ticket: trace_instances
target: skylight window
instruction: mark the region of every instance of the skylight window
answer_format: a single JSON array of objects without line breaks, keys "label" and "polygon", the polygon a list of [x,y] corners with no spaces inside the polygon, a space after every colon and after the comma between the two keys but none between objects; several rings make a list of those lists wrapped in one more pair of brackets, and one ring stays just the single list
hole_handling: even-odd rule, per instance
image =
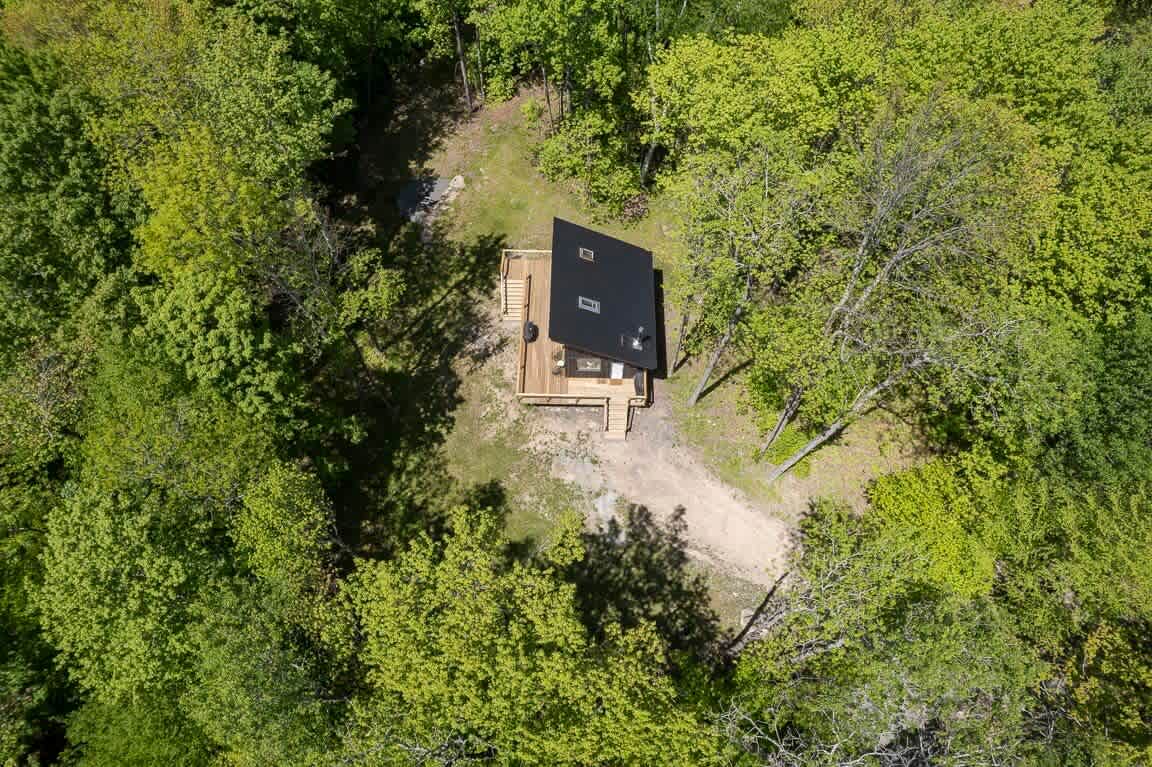
[{"label": "skylight window", "polygon": [[590,249],[583,247],[579,247],[579,257],[583,260],[590,262],[594,262],[595,258],[594,251]]},{"label": "skylight window", "polygon": [[583,296],[578,296],[578,308],[597,314],[600,314],[600,302],[597,300],[587,298]]}]

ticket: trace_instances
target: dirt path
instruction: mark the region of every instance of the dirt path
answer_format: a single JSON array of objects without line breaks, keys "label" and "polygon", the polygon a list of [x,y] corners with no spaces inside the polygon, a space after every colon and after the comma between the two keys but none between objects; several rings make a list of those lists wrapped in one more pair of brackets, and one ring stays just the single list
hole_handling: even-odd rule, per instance
[{"label": "dirt path", "polygon": [[755,583],[769,584],[782,568],[790,542],[790,526],[713,476],[690,446],[679,440],[666,403],[657,396],[655,406],[638,412],[627,442],[604,441],[599,430],[599,409],[562,407],[538,408],[531,448],[550,456],[552,475],[582,487],[595,499],[591,513],[604,517],[612,513],[620,501],[642,504],[660,518],[669,517],[679,505],[684,508],[692,554],[710,566]]}]

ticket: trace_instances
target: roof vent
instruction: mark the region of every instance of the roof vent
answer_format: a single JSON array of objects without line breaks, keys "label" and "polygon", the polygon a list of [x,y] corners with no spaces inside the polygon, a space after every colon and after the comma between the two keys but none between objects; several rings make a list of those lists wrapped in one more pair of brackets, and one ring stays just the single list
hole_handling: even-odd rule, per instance
[{"label": "roof vent", "polygon": [[600,314],[600,302],[597,300],[587,298],[583,296],[578,296],[578,308],[597,314]]},{"label": "roof vent", "polygon": [[583,260],[590,262],[594,262],[595,258],[594,251],[590,249],[583,247],[579,247],[579,257]]}]

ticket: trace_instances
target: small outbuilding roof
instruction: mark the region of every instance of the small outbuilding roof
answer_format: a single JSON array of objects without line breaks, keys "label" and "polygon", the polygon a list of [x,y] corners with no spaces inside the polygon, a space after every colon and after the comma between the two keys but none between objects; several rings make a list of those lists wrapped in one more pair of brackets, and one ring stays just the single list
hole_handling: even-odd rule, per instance
[{"label": "small outbuilding roof", "polygon": [[651,252],[609,236],[557,218],[553,230],[549,336],[553,341],[588,352],[650,370],[658,367],[654,273]]}]

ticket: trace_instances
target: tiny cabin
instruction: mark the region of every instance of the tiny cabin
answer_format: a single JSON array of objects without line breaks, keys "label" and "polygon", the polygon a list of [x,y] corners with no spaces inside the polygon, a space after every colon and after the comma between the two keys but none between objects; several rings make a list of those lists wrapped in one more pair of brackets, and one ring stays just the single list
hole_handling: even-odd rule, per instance
[{"label": "tiny cabin", "polygon": [[647,250],[560,219],[554,219],[552,250],[504,250],[499,270],[502,319],[517,324],[519,352],[515,394],[525,404],[602,406],[606,439],[624,440],[630,428],[633,408],[651,404],[651,377],[658,364],[655,288],[652,254]]}]

